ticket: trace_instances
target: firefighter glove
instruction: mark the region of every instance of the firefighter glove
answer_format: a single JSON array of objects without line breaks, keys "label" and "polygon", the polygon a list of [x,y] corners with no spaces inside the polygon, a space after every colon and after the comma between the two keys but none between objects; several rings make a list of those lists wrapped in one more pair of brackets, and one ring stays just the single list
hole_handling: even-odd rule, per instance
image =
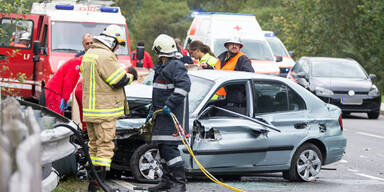
[{"label": "firefighter glove", "polygon": [[137,80],[138,79],[138,75],[137,70],[133,67],[129,67],[128,69],[128,73],[132,74],[133,76],[133,80]]},{"label": "firefighter glove", "polygon": [[146,119],[145,123],[147,123],[152,117],[153,116],[153,112],[151,111],[150,111],[147,116]]},{"label": "firefighter glove", "polygon": [[161,109],[163,109],[163,113],[167,115],[170,115],[171,111],[171,109],[166,105]]}]

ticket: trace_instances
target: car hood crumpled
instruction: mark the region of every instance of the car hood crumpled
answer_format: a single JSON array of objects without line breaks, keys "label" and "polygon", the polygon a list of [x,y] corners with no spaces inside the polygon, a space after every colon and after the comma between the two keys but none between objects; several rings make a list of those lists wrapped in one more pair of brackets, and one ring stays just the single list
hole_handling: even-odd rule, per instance
[{"label": "car hood crumpled", "polygon": [[372,85],[371,81],[366,79],[358,79],[338,78],[312,78],[311,81],[311,88],[314,89],[318,87],[326,88],[335,91],[347,91],[352,90],[362,92],[367,92],[371,89]]}]

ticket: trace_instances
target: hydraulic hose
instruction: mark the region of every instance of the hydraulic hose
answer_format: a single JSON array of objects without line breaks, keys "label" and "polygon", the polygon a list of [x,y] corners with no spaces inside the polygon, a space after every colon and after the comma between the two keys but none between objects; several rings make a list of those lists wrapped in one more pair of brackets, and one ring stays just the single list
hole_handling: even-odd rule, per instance
[{"label": "hydraulic hose", "polygon": [[[98,175],[93,164],[89,155],[88,148],[88,146],[86,146],[84,141],[79,130],[77,130],[70,126],[66,124],[56,124],[54,127],[54,128],[62,126],[67,128],[70,129],[79,140],[84,151],[86,158],[87,161],[90,166],[91,171],[94,175],[101,188],[106,192],[116,192],[120,190],[113,190],[102,181]],[[78,125],[76,123],[77,128],[80,129]],[[90,175],[89,172],[88,175]],[[88,173],[88,170],[87,171]]]},{"label": "hydraulic hose", "polygon": [[[216,178],[209,172],[205,169],[197,159],[194,154],[186,137],[186,132],[184,128],[184,127],[181,126],[175,115],[171,112],[170,115],[173,121],[176,128],[177,132],[180,136],[182,142],[187,149],[189,153],[193,158],[196,163],[200,169],[205,175],[207,177],[212,181],[222,186],[237,192],[245,192],[245,191],[231,186],[220,181]],[[160,109],[154,112],[154,118],[156,114],[163,111]],[[152,119],[149,121],[153,121],[153,117]]]}]

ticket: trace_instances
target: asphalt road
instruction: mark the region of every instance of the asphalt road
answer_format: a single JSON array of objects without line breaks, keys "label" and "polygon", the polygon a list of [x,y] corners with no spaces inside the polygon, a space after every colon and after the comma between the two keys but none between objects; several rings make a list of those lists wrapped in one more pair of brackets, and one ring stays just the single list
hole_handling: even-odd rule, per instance
[{"label": "asphalt road", "polygon": [[[343,118],[344,130],[344,134],[347,138],[347,146],[346,153],[342,160],[338,162],[324,167],[316,181],[307,183],[288,182],[281,177],[281,173],[267,174],[237,178],[224,178],[223,181],[227,184],[245,191],[256,192],[260,191],[267,192],[278,192],[282,191],[299,192],[305,191],[318,192],[331,192],[335,191],[340,192],[384,192],[384,118],[382,114],[378,120],[369,120],[365,114],[352,114]],[[190,192],[216,192],[232,191],[209,181],[205,179],[189,179],[187,189]],[[126,189],[131,189],[139,184],[137,184],[128,179],[124,181],[116,181],[121,185],[125,185]]]}]

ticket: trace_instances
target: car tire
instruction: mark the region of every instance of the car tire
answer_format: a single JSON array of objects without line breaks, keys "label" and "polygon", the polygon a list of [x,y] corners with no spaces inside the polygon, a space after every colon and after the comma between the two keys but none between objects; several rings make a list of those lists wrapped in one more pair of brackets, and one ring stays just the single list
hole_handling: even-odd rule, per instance
[{"label": "car tire", "polygon": [[137,181],[145,183],[158,183],[163,173],[160,161],[160,154],[158,149],[156,145],[151,145],[146,144],[139,146],[134,152],[130,160],[130,167],[132,174],[132,175]]},{"label": "car tire", "polygon": [[283,172],[283,178],[284,178],[290,181],[306,181],[304,182],[316,180],[316,176],[317,176],[321,169],[322,161],[322,155],[318,147],[317,148],[314,144],[308,143],[306,143],[299,147],[294,154],[291,162],[291,166],[289,170]]},{"label": "car tire", "polygon": [[378,118],[380,114],[380,112],[376,111],[378,112],[368,112],[368,118],[371,119],[378,119]]}]

